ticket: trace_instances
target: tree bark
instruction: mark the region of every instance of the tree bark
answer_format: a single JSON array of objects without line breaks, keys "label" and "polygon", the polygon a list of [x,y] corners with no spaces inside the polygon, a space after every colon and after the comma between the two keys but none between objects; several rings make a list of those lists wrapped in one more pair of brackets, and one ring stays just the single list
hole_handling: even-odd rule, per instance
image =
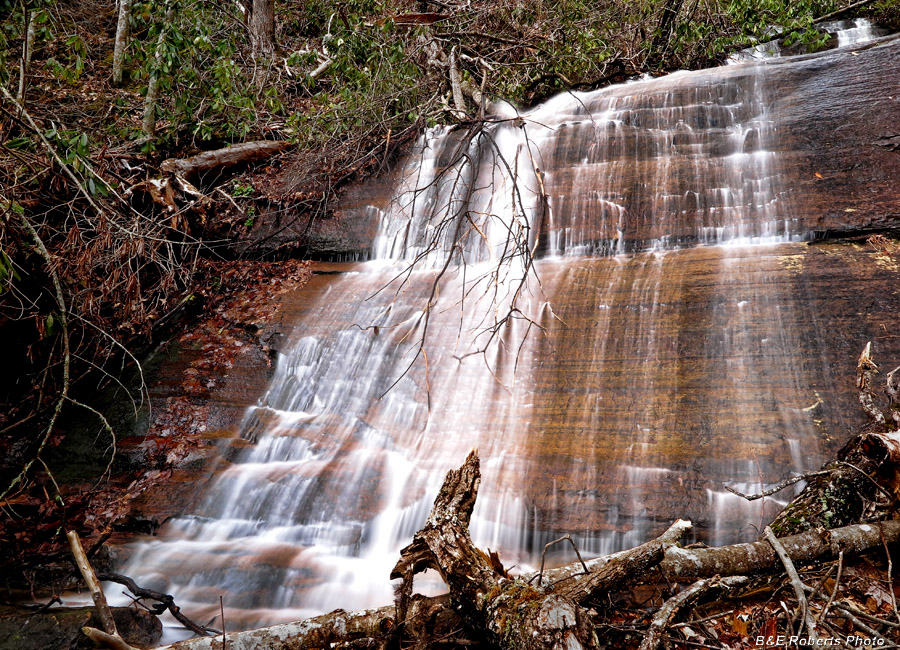
[{"label": "tree bark", "polygon": [[[328,647],[330,643],[349,642],[360,639],[383,639],[395,628],[394,605],[357,612],[339,610],[303,621],[224,635],[225,645],[230,650],[248,650],[262,648],[276,647],[282,650],[297,650],[319,647]],[[432,598],[417,598],[412,600],[403,626],[404,633],[412,637],[449,636],[460,626],[460,622],[450,606],[449,595]],[[220,650],[223,644],[223,635],[185,640],[157,650]]]},{"label": "tree bark", "polygon": [[262,161],[291,147],[291,143],[283,141],[255,141],[236,144],[226,148],[212,151],[208,151],[186,159],[166,159],[161,166],[162,171],[179,175],[188,178],[202,177],[212,173],[217,174],[231,167]]},{"label": "tree bark", "polygon": [[119,9],[116,33],[114,42],[113,65],[112,81],[113,85],[118,86],[122,84],[124,63],[124,55],[129,35],[129,23],[131,11],[131,0],[119,0]]},{"label": "tree bark", "polygon": [[17,95],[17,100],[21,106],[25,106],[25,96],[32,57],[36,32],[35,23],[36,12],[32,10],[25,8],[24,12],[25,28],[25,37],[23,45],[22,56],[20,60],[19,81]]},{"label": "tree bark", "polygon": [[254,56],[270,57],[274,54],[275,44],[274,0],[253,0],[250,24],[251,43]]},{"label": "tree bark", "polygon": [[167,3],[164,21],[161,26],[156,46],[153,67],[149,76],[147,92],[145,97],[142,127],[144,135],[148,138],[154,137],[156,130],[156,114],[159,90],[159,79],[161,72],[165,41],[169,27],[174,19],[174,8],[171,3]]}]

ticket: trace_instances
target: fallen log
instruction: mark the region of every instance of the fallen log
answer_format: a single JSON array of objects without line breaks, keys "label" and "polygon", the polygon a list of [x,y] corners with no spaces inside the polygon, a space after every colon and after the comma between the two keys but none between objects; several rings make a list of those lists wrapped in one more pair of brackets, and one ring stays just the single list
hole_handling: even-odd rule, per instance
[{"label": "fallen log", "polygon": [[212,173],[220,173],[232,167],[258,162],[265,160],[276,154],[286,150],[292,146],[291,142],[279,141],[254,141],[235,144],[225,148],[212,151],[208,151],[189,158],[181,159],[170,158],[164,161],[160,167],[162,171],[179,175],[188,178],[201,178]]},{"label": "fallen log", "polygon": [[[394,616],[395,610],[394,604],[380,608],[354,612],[339,610],[302,621],[224,635],[190,639],[162,647],[157,650],[220,650],[224,645],[230,650],[254,650],[260,648],[278,648],[282,650],[304,650],[308,648],[330,647],[332,643],[346,643],[363,639],[384,640],[396,627]],[[422,597],[412,598],[403,625],[404,633],[412,639],[424,638],[430,635],[450,638],[462,624],[451,608],[449,595],[430,598]]]},{"label": "fallen log", "polygon": [[[772,546],[766,540],[714,548],[700,548],[690,549],[670,547],[658,568],[671,580],[676,580],[715,576],[745,575],[781,567],[781,562]],[[869,524],[858,524],[830,530],[816,529],[778,539],[794,564],[834,558],[842,551],[847,555],[864,552],[870,548],[882,548],[882,538],[888,543],[900,542],[900,519]]]}]

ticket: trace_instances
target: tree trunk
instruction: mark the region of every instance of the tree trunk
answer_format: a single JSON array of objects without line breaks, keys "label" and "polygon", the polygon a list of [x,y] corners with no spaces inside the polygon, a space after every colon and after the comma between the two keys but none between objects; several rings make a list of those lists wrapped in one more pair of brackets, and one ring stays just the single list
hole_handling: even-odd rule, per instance
[{"label": "tree trunk", "polygon": [[275,46],[275,37],[274,0],[253,0],[250,25],[251,41],[254,57],[270,57],[274,54]]},{"label": "tree trunk", "polygon": [[25,28],[25,37],[23,45],[22,56],[20,60],[19,79],[17,98],[18,103],[23,106],[25,105],[25,95],[32,57],[36,32],[35,25],[36,12],[32,10],[25,8],[24,12]]},{"label": "tree trunk", "polygon": [[124,54],[126,48],[129,35],[129,22],[131,10],[131,0],[119,0],[119,9],[117,26],[114,44],[113,65],[112,83],[116,86],[121,85],[123,78]]},{"label": "tree trunk", "polygon": [[650,46],[648,63],[651,67],[662,63],[669,46],[673,26],[683,4],[683,0],[666,0],[663,9],[655,34]]},{"label": "tree trunk", "polygon": [[157,42],[153,66],[149,78],[147,92],[145,97],[142,129],[145,136],[149,138],[154,137],[156,130],[156,113],[159,89],[159,78],[161,71],[164,52],[165,41],[168,30],[174,19],[174,8],[171,3],[167,3],[164,21],[161,26]]}]

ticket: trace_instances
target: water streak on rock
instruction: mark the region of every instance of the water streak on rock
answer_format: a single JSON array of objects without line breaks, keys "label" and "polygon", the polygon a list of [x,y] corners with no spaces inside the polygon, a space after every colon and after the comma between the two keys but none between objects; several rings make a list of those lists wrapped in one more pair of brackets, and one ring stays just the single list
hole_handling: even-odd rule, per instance
[{"label": "water streak on rock", "polygon": [[[295,331],[266,393],[246,415],[238,436],[251,443],[213,478],[199,507],[168,524],[159,538],[137,545],[128,572],[140,583],[173,592],[184,609],[216,611],[224,591],[229,627],[282,620],[329,610],[383,604],[392,598],[387,576],[399,549],[422,524],[445,472],[478,446],[485,473],[471,528],[477,544],[500,550],[506,564],[532,564],[546,542],[562,532],[573,533],[583,553],[599,554],[639,544],[680,516],[693,519],[704,542],[717,545],[751,537],[780,507],[773,498],[748,503],[723,490],[724,483],[749,493],[819,464],[832,445],[826,432],[846,429],[847,386],[835,368],[852,368],[851,329],[875,325],[852,306],[855,291],[882,281],[859,248],[822,251],[802,244],[813,236],[815,218],[796,202],[797,159],[785,162],[784,116],[773,75],[792,73],[789,65],[741,65],[638,82],[590,93],[564,94],[528,113],[502,115],[482,128],[432,129],[409,155],[390,205],[381,206],[373,260],[348,274],[319,276],[290,305]],[[827,300],[817,284],[827,277]]]}]

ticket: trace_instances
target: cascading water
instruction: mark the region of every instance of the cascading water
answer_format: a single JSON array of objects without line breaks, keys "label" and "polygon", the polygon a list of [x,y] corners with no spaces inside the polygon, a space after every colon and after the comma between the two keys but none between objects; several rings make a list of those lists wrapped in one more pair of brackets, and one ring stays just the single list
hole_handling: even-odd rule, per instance
[{"label": "cascading water", "polygon": [[821,463],[823,450],[814,415],[827,364],[816,344],[817,321],[784,275],[797,263],[794,241],[802,239],[772,143],[779,117],[768,112],[767,66],[745,65],[637,82],[590,93],[565,94],[528,113],[496,116],[494,123],[468,131],[437,128],[425,135],[407,161],[391,209],[381,216],[373,260],[339,276],[317,276],[306,290],[310,300],[266,394],[246,416],[239,435],[253,444],[213,478],[195,511],[168,523],[158,538],[137,544],[126,572],[141,583],[173,593],[184,610],[213,616],[223,593],[230,628],[390,602],[388,574],[400,548],[422,524],[446,470],[459,465],[471,447],[479,447],[485,473],[471,528],[477,545],[499,550],[506,564],[529,564],[553,535],[572,532],[582,552],[598,554],[641,543],[677,516],[692,518],[706,542],[718,544],[748,537],[775,509],[772,499],[748,503],[722,489],[726,483],[746,493]]}]

